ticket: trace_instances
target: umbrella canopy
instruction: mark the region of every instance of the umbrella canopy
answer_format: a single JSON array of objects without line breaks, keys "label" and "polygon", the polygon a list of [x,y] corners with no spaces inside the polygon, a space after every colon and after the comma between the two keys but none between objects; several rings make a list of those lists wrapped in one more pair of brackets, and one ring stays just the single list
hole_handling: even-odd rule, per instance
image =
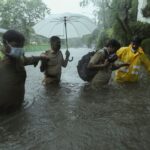
[{"label": "umbrella canopy", "polygon": [[0,28],[0,33],[5,33],[7,30],[3,28]]},{"label": "umbrella canopy", "polygon": [[[49,38],[50,37],[54,35],[58,36],[62,39],[65,39],[66,37],[66,33],[64,32],[67,32],[67,37],[69,38],[82,37],[83,35],[90,34],[96,27],[96,26],[92,21],[91,19],[85,16],[80,14],[68,13],[62,13],[64,14],[59,14],[51,15],[35,25],[33,28],[37,34],[42,35]],[[66,24],[66,30],[65,27],[65,22]]]}]

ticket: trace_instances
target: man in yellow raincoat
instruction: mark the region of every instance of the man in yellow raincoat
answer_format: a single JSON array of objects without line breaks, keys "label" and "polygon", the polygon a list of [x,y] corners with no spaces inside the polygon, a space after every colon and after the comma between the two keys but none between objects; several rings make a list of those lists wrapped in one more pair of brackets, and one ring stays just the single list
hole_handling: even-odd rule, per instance
[{"label": "man in yellow raincoat", "polygon": [[148,57],[144,52],[142,48],[140,47],[141,41],[141,39],[137,37],[132,40],[130,45],[127,47],[123,47],[118,50],[116,54],[117,54],[119,62],[120,63],[127,63],[130,65],[126,66],[125,66],[119,69],[115,72],[115,81],[119,82],[120,83],[129,82],[131,82],[129,83],[138,81],[140,76],[141,67],[143,64],[149,73],[150,71],[150,61]]}]

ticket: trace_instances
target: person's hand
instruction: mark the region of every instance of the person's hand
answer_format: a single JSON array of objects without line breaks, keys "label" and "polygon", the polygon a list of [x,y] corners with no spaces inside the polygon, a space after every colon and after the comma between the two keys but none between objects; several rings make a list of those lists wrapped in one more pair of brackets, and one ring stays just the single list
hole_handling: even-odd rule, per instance
[{"label": "person's hand", "polygon": [[131,64],[127,63],[123,63],[122,66],[123,68],[123,66],[127,66],[127,67]]},{"label": "person's hand", "polygon": [[110,63],[108,59],[105,60],[103,65],[106,66]]},{"label": "person's hand", "polygon": [[68,59],[70,55],[70,52],[67,50],[65,54],[66,55],[66,59]]},{"label": "person's hand", "polygon": [[117,65],[117,67],[118,69],[122,67],[129,67],[130,64],[128,63],[122,63],[124,64]]},{"label": "person's hand", "polygon": [[40,55],[40,59],[43,60],[49,60],[49,57],[43,53]]}]

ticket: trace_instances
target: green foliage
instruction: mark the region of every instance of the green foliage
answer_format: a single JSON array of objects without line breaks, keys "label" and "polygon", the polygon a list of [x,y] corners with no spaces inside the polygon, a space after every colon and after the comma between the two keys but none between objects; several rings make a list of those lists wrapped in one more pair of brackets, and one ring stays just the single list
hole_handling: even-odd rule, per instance
[{"label": "green foliage", "polygon": [[113,37],[120,40],[122,44],[128,44],[131,38],[134,34],[133,35],[132,28],[131,29],[130,25],[132,22],[136,22],[137,18],[137,12],[138,4],[138,0],[123,0],[121,1],[113,0],[112,3],[113,10],[110,11],[112,15],[114,10],[118,12],[112,16],[113,20],[114,20],[112,24],[113,28]]},{"label": "green foliage", "polygon": [[80,6],[84,7],[88,5],[89,1],[87,0],[83,0],[80,2]]},{"label": "green foliage", "polygon": [[84,44],[85,45],[89,48],[93,48],[92,47],[94,43],[95,46],[97,37],[99,35],[99,31],[97,28],[94,32],[93,30],[93,33],[88,35],[83,36],[82,39],[82,46]]},{"label": "green foliage", "polygon": [[143,16],[146,17],[150,17],[150,1],[143,10],[142,8],[142,10]]},{"label": "green foliage", "polygon": [[131,21],[136,21],[137,20],[138,6],[138,0],[132,0],[131,4],[132,6],[130,9],[130,13],[129,11]]},{"label": "green foliage", "polygon": [[97,50],[105,46],[107,41],[108,41],[109,38],[106,32],[104,31],[100,33],[98,38],[97,41],[96,50]]},{"label": "green foliage", "polygon": [[38,51],[45,51],[49,49],[49,45],[47,44],[42,44],[38,45],[40,44],[37,45],[29,44],[24,47],[25,52]]},{"label": "green foliage", "polygon": [[[105,44],[105,40],[107,40],[109,38],[114,38],[120,41],[122,45],[125,45],[129,43],[133,36],[139,36],[143,38],[147,38],[150,37],[150,24],[147,23],[137,22],[138,2],[138,0],[112,0],[110,3],[110,0],[82,0],[83,3],[84,1],[84,5],[86,5],[90,2],[94,4],[97,7],[95,12],[97,13],[98,24],[101,28],[101,31],[97,37],[97,48],[101,48]],[[146,7],[145,7],[143,11],[145,11],[145,15],[150,16],[150,0],[147,0],[148,3]]]},{"label": "green foliage", "polygon": [[93,47],[92,46],[92,42],[93,40],[91,35],[85,35],[87,36],[83,36],[82,40],[85,45],[89,48]]},{"label": "green foliage", "polygon": [[137,22],[133,22],[130,24],[131,30],[132,28],[133,35],[135,35],[139,36],[143,38],[149,38],[150,36],[150,24],[148,23]]},{"label": "green foliage", "polygon": [[142,41],[142,47],[146,53],[150,55],[150,38],[148,38]]},{"label": "green foliage", "polygon": [[[103,34],[96,37],[98,38],[97,42],[98,41],[97,45],[101,47],[103,44],[102,40],[105,40],[105,37],[111,38],[115,38],[119,40],[123,44],[127,44],[130,40],[133,35],[132,30],[131,26],[129,25],[137,21],[137,14],[138,0],[120,0],[122,1],[116,0],[111,0],[113,1],[107,0],[82,0],[87,2],[83,4],[86,4],[90,2],[97,6],[97,14],[98,24],[101,28],[101,32],[98,34]],[[100,39],[101,38],[103,39]]]},{"label": "green foliage", "polygon": [[49,9],[46,6],[42,1],[43,0],[1,0],[0,11],[0,17],[1,19],[0,26],[4,28],[20,30],[18,31],[23,32],[26,37],[27,41],[30,41],[30,33],[34,31],[32,29],[31,27],[37,22],[41,19],[45,17],[45,15],[49,13]]},{"label": "green foliage", "polygon": [[131,36],[127,33],[125,33],[122,29],[121,25],[116,21],[113,26],[113,36],[115,39],[120,41],[122,45],[124,45],[128,43],[129,43],[129,42],[131,38]]}]

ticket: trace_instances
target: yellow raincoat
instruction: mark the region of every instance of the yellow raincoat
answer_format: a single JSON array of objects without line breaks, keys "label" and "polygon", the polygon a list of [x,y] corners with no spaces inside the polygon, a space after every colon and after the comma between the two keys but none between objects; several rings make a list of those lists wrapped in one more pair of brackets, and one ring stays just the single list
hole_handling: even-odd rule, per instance
[{"label": "yellow raincoat", "polygon": [[136,53],[135,54],[132,50],[131,44],[129,47],[124,47],[120,48],[117,52],[117,56],[118,56],[120,62],[122,63],[126,63],[130,64],[130,65],[126,67],[122,67],[115,72],[115,80],[118,82],[134,82],[138,81],[140,73],[141,67],[141,65],[144,65],[148,72],[150,72],[150,61],[147,56],[143,51],[142,48],[139,47]]}]

